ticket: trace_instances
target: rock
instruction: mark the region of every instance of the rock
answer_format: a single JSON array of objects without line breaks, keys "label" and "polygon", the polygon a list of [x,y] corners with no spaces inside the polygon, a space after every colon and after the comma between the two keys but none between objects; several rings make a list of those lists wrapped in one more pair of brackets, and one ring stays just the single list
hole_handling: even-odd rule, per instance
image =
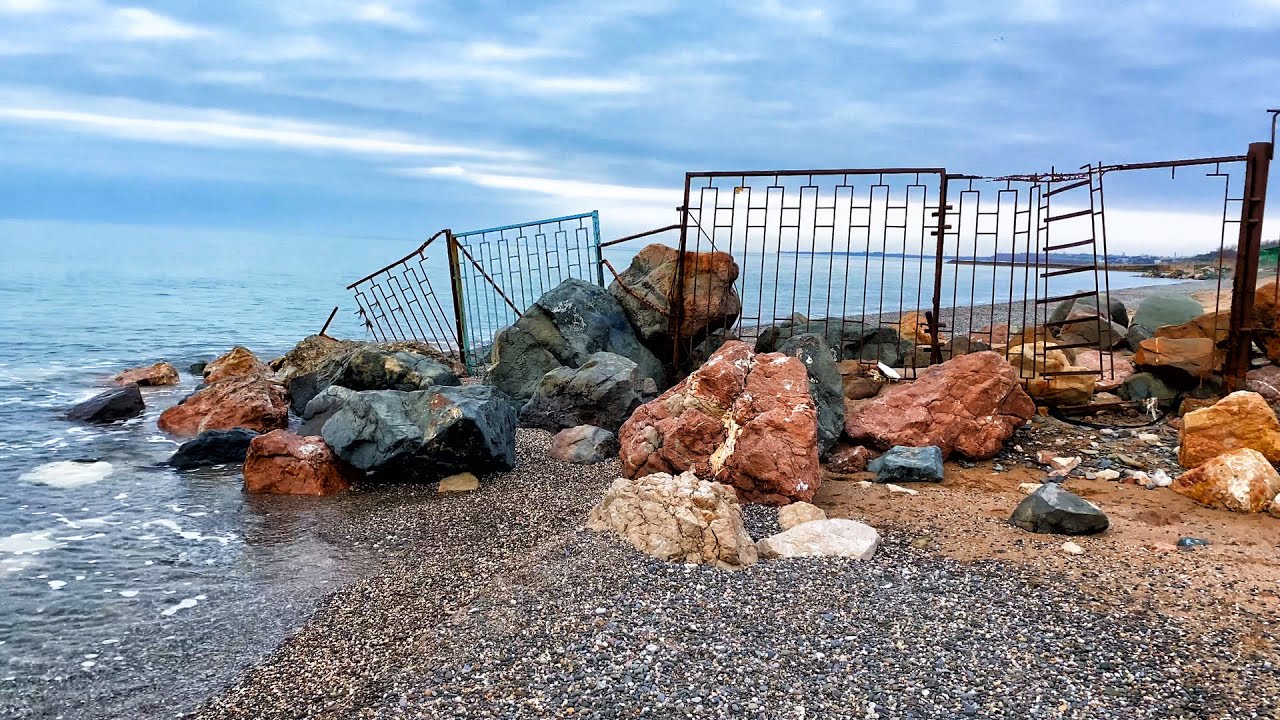
[{"label": "rock", "polygon": [[188,373],[194,376],[203,378],[203,371],[207,368],[208,364],[212,360],[199,360],[191,363],[188,367]]},{"label": "rock", "polygon": [[1008,324],[997,324],[987,326],[970,333],[968,337],[973,341],[980,341],[988,344],[993,348],[1008,347],[1011,332]]},{"label": "rock", "polygon": [[205,432],[182,444],[168,461],[169,465],[181,469],[187,469],[213,465],[244,462],[251,442],[260,433],[244,428],[234,428],[226,430],[212,430]]},{"label": "rock", "polygon": [[1025,495],[1029,495],[1039,489],[1042,483],[1020,483],[1018,486],[1018,490]]},{"label": "rock", "polygon": [[1056,476],[1065,477],[1073,470],[1081,464],[1082,458],[1078,456],[1066,457],[1055,457],[1051,458],[1047,464],[1050,466],[1050,476]]},{"label": "rock", "polygon": [[[668,357],[672,347],[671,327],[677,265],[681,258],[678,250],[656,242],[647,246],[634,256],[630,264],[609,287],[609,292],[621,305],[636,334],[644,345],[662,357]],[[731,327],[741,311],[742,305],[734,285],[740,270],[730,254],[722,252],[685,252],[683,259],[683,307],[679,319],[679,335],[696,343],[712,330]]]},{"label": "rock", "polygon": [[438,485],[437,492],[443,494],[472,492],[479,489],[479,482],[477,477],[473,473],[467,472],[452,475],[441,479]]},{"label": "rock", "polygon": [[802,361],[779,354],[754,354],[743,342],[729,342],[717,351],[707,363],[664,394],[637,409],[619,431],[623,475],[634,478],[653,473],[692,470],[697,476],[733,486],[743,501],[776,504],[812,499],[821,481],[818,453],[817,413],[809,392],[808,376]]},{"label": "rock", "polygon": [[1090,313],[1074,313],[1068,318],[1077,320],[1061,327],[1060,334],[1077,336],[1085,342],[1092,343],[1104,350],[1109,350],[1123,344],[1126,340],[1128,332],[1126,327],[1113,322],[1098,319],[1096,314]]},{"label": "rock", "polygon": [[1271,462],[1280,462],[1280,424],[1275,413],[1260,395],[1245,390],[1231,394],[1211,407],[1188,413],[1182,419],[1183,424],[1179,436],[1179,464],[1188,469],[1197,467],[1219,455],[1243,448],[1251,448],[1260,452]]},{"label": "rock", "polygon": [[910,488],[891,483],[887,483],[883,486],[891,493],[913,495],[919,495],[918,491]]},{"label": "rock", "polygon": [[259,373],[231,377],[208,384],[181,403],[165,410],[159,417],[158,426],[160,430],[182,437],[193,437],[210,430],[226,430],[241,427],[263,433],[287,427],[289,410],[283,390]]},{"label": "rock", "polygon": [[860,400],[875,397],[887,382],[877,372],[872,375],[865,365],[855,360],[847,360],[837,363],[837,369],[841,376],[842,389],[845,400]]},{"label": "rock", "polygon": [[1245,389],[1259,394],[1271,404],[1280,402],[1280,366],[1274,365],[1268,365],[1264,367],[1247,371]]},{"label": "rock", "polygon": [[866,471],[868,463],[877,456],[871,449],[861,446],[846,446],[836,448],[829,457],[826,467],[831,472],[839,474],[851,474]]},{"label": "rock", "polygon": [[67,411],[67,419],[95,424],[108,424],[136,417],[143,413],[145,405],[138,385],[130,385],[125,387],[106,391],[73,406]]},{"label": "rock", "polygon": [[615,480],[601,501],[590,511],[587,527],[597,532],[610,531],[619,534],[637,549],[662,560],[711,565],[727,569],[735,569],[752,565],[757,561],[757,551],[743,523],[741,510],[734,489],[720,483],[701,480],[690,471],[677,476],[664,473],[656,473],[633,479],[621,478]]},{"label": "rock", "polygon": [[297,376],[316,372],[329,360],[335,356],[350,351],[356,343],[340,340],[323,335],[311,335],[302,340],[283,356],[274,359],[268,363],[268,367],[275,373],[275,381],[287,384]]},{"label": "rock", "polygon": [[772,536],[760,540],[757,544],[759,555],[766,558],[831,557],[851,558],[861,560],[871,559],[880,543],[879,533],[873,528],[857,521],[838,518],[806,522]]},{"label": "rock", "polygon": [[1172,389],[1158,377],[1148,372],[1141,372],[1131,376],[1122,383],[1117,390],[1120,397],[1130,401],[1139,402],[1154,398],[1160,403],[1165,403],[1177,397],[1177,392]]},{"label": "rock", "polygon": [[1193,550],[1200,547],[1205,547],[1211,544],[1208,540],[1186,536],[1179,538],[1175,546],[1181,550]]},{"label": "rock", "polygon": [[1110,391],[1117,388],[1134,375],[1135,369],[1130,357],[1115,353],[1104,354],[1097,350],[1083,350],[1077,353],[1073,362],[1077,366],[1099,372],[1096,381],[1095,389],[1101,391]]},{"label": "rock", "polygon": [[844,396],[842,380],[831,349],[821,335],[811,334],[792,335],[779,346],[779,353],[800,359],[807,371],[810,395],[816,404],[818,424],[818,447],[820,457],[826,457],[844,431]]},{"label": "rock", "polygon": [[302,437],[285,430],[274,430],[252,439],[243,468],[245,491],[252,493],[323,496],[332,495],[345,491],[364,474],[336,457],[319,436]]},{"label": "rock", "polygon": [[[916,311],[910,311],[902,316],[898,322],[898,333],[901,338],[911,344],[930,347],[932,342],[932,337],[928,331],[928,327],[924,313]],[[939,343],[948,343],[948,339],[940,334]]]},{"label": "rock", "polygon": [[1180,371],[1193,378],[1205,378],[1220,368],[1223,360],[1223,353],[1216,348],[1212,340],[1203,338],[1173,339],[1154,337],[1140,342],[1134,357],[1134,364],[1142,369],[1159,368],[1170,368]]},{"label": "rock", "polygon": [[[1256,289],[1254,303],[1254,318],[1257,325],[1263,328],[1271,330],[1280,330],[1280,292],[1277,288],[1277,282],[1273,281]],[[1272,333],[1259,337],[1256,341],[1262,348],[1272,362],[1280,361],[1280,335]]]},{"label": "rock", "polygon": [[421,391],[364,391],[351,394],[323,426],[322,435],[338,456],[362,470],[386,473],[416,480],[431,480],[464,471],[480,472],[510,470],[515,462],[514,442],[516,414],[506,396],[491,386],[473,385],[465,387],[437,386]]},{"label": "rock", "polygon": [[1144,328],[1149,333],[1163,326],[1182,324],[1201,315],[1204,311],[1200,303],[1188,296],[1165,293],[1151,294],[1140,303],[1129,325]]},{"label": "rock", "polygon": [[1038,342],[1033,344],[1024,344],[1010,348],[1007,355],[1009,362],[1019,370],[1019,377],[1024,379],[1025,390],[1032,397],[1051,405],[1083,405],[1089,403],[1097,384],[1098,376],[1091,374],[1070,374],[1060,375],[1051,373],[1079,373],[1090,368],[1072,364],[1066,353],[1055,348],[1054,344]]},{"label": "rock", "polygon": [[895,446],[868,464],[868,470],[877,473],[875,481],[881,483],[898,482],[941,482],[943,478],[943,454],[938,446],[911,447]]},{"label": "rock", "polygon": [[384,390],[411,391],[423,390],[436,386],[457,386],[460,382],[452,366],[428,356],[405,350],[392,350],[376,345],[357,344],[343,352],[335,352],[314,371],[297,375],[288,382],[293,410],[301,415],[310,401],[328,387],[337,386],[356,391]]},{"label": "rock", "polygon": [[778,524],[784,531],[803,523],[826,519],[827,515],[822,509],[805,502],[796,502],[781,507],[778,511]]},{"label": "rock", "polygon": [[1035,414],[1034,403],[1020,387],[1016,370],[995,352],[980,352],[954,358],[924,371],[915,381],[890,386],[873,399],[847,409],[845,430],[853,441],[884,449],[897,445],[913,447],[936,445],[946,458],[954,454],[971,459],[984,459],[995,455],[1016,429]]},{"label": "rock", "polygon": [[757,353],[778,351],[784,341],[794,336],[804,334],[817,334],[823,337],[840,361],[863,360],[871,363],[884,356],[893,356],[887,365],[894,366],[903,345],[910,346],[901,339],[896,328],[873,325],[857,319],[839,318],[829,318],[810,320],[797,313],[787,321],[765,328],[758,336],[755,348]]},{"label": "rock", "polygon": [[250,375],[266,375],[270,369],[263,363],[249,350],[242,346],[236,346],[229,352],[209,363],[204,369],[202,375],[206,384],[211,384],[225,379]]},{"label": "rock", "polygon": [[1110,469],[1103,469],[1095,473],[1095,479],[1105,481],[1110,481],[1117,480],[1121,477],[1118,471]]},{"label": "rock", "polygon": [[166,362],[159,362],[150,366],[131,369],[122,372],[113,377],[113,381],[116,385],[125,386],[132,384],[136,384],[140,386],[164,386],[175,385],[180,382],[180,377],[177,369],[172,365]]},{"label": "rock", "polygon": [[577,427],[562,430],[552,437],[549,453],[551,457],[557,460],[578,464],[593,464],[618,456],[619,443],[615,433],[603,428],[590,425],[582,425]]},{"label": "rock", "polygon": [[356,391],[334,385],[326,388],[312,399],[300,414],[303,420],[298,430],[299,435],[322,435],[323,426],[343,405]]},{"label": "rock", "polygon": [[1104,532],[1110,525],[1105,514],[1095,505],[1053,483],[1045,483],[1033,493],[1021,501],[1011,516],[1010,522],[1015,526],[1034,533],[1084,535]]},{"label": "rock", "polygon": [[583,280],[570,279],[543,295],[511,326],[499,332],[494,341],[490,365],[486,368],[486,379],[520,405],[532,397],[543,376],[559,367],[577,368],[596,352],[610,352],[636,362],[640,377],[653,379],[657,387],[665,387],[666,372],[657,357],[636,338],[621,304],[605,289]]},{"label": "rock", "polygon": [[1069,541],[1062,544],[1061,548],[1065,553],[1073,555],[1080,555],[1084,554],[1084,550],[1080,545]]},{"label": "rock", "polygon": [[1173,482],[1173,478],[1166,473],[1163,469],[1156,469],[1149,477],[1148,489],[1162,488],[1171,486]]},{"label": "rock", "polygon": [[731,331],[724,328],[712,329],[705,339],[695,345],[684,360],[688,367],[695,368],[703,364],[726,342],[740,340],[738,336]]},{"label": "rock", "polygon": [[1280,476],[1265,456],[1256,450],[1247,447],[1220,454],[1176,478],[1169,488],[1203,505],[1247,513],[1263,512],[1280,494]]},{"label": "rock", "polygon": [[643,387],[636,363],[613,353],[599,352],[591,355],[578,368],[558,367],[542,377],[529,401],[518,414],[521,426],[540,428],[553,432],[582,425],[594,425],[615,432],[642,402]]},{"label": "rock", "polygon": [[1223,343],[1227,339],[1230,322],[1230,310],[1221,311],[1204,314],[1182,324],[1162,326],[1155,329],[1153,337],[1172,339],[1209,339],[1215,344]]},{"label": "rock", "polygon": [[1138,433],[1137,439],[1148,445],[1157,445],[1161,444],[1161,439],[1159,435],[1152,433]]},{"label": "rock", "polygon": [[[945,360],[961,355],[972,353],[992,350],[992,345],[983,338],[968,336],[958,336],[950,339],[942,346],[942,355]],[[931,348],[925,346],[926,350],[931,352]]]},{"label": "rock", "polygon": [[[1049,318],[1048,322],[1060,322],[1066,320],[1074,313],[1081,314],[1098,315],[1098,297],[1084,297],[1063,301],[1057,305]],[[1109,321],[1125,327],[1129,325],[1129,314],[1123,302],[1115,298],[1109,298],[1108,311],[1104,316]]]}]

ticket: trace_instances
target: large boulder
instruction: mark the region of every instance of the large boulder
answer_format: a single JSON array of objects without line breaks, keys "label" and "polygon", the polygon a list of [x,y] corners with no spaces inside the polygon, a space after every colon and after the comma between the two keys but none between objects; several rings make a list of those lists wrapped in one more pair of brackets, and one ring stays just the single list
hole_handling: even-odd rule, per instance
[{"label": "large boulder", "polygon": [[1140,342],[1134,356],[1134,364],[1141,369],[1159,369],[1163,371],[1173,370],[1191,379],[1202,379],[1208,377],[1221,367],[1225,354],[1216,347],[1214,341],[1208,338],[1182,338],[1176,339],[1153,337]]},{"label": "large boulder", "polygon": [[168,461],[169,465],[181,469],[185,469],[230,463],[244,463],[251,441],[260,434],[245,428],[234,428],[226,430],[212,430],[205,432],[182,444]]},{"label": "large boulder", "polygon": [[410,391],[424,390],[437,385],[456,386],[461,382],[452,367],[431,357],[408,351],[384,349],[378,346],[361,344],[344,352],[333,354],[314,371],[296,376],[288,383],[293,410],[302,415],[309,401],[330,386],[337,386],[356,391],[385,390]]},{"label": "large boulder", "polygon": [[619,444],[616,434],[603,428],[589,425],[584,425],[562,430],[552,437],[548,454],[554,459],[575,464],[595,464],[618,455]]},{"label": "large boulder", "polygon": [[559,367],[543,376],[529,401],[519,412],[520,425],[554,431],[584,425],[593,425],[616,431],[642,401],[645,393],[636,362],[609,352],[593,353],[579,368]]},{"label": "large boulder", "polygon": [[1210,407],[1190,412],[1182,417],[1178,462],[1185,468],[1195,468],[1222,454],[1243,448],[1250,448],[1263,454],[1271,462],[1280,464],[1280,421],[1265,399],[1253,392],[1239,391],[1229,395]]},{"label": "large boulder", "polygon": [[1250,448],[1241,448],[1215,457],[1176,478],[1170,487],[1174,491],[1204,505],[1226,509],[1237,512],[1252,513],[1265,511],[1280,494],[1280,475],[1262,453]]},{"label": "large boulder", "polygon": [[207,364],[203,370],[203,379],[206,384],[211,384],[229,378],[256,375],[266,375],[269,371],[268,366],[260,360],[248,349],[242,346],[236,346],[229,352]]},{"label": "large boulder", "polygon": [[1109,521],[1104,512],[1094,504],[1066,490],[1056,483],[1049,482],[1042,485],[1019,503],[1010,519],[1011,524],[1033,533],[1084,535],[1099,533],[1108,529]]},{"label": "large boulder", "polygon": [[880,542],[880,536],[875,529],[863,523],[843,518],[815,520],[799,524],[772,536],[759,540],[756,545],[759,555],[765,558],[836,557],[864,560],[873,556]]},{"label": "large boulder", "polygon": [[336,457],[320,436],[303,437],[285,430],[275,430],[252,439],[243,467],[244,489],[251,493],[324,496],[343,492],[362,477],[363,473]]},{"label": "large boulder", "polygon": [[[1253,310],[1255,322],[1260,327],[1275,331],[1280,331],[1280,291],[1275,280],[1258,288],[1255,293]],[[1280,333],[1268,333],[1254,340],[1265,352],[1268,358],[1273,362],[1280,362]]]},{"label": "large boulder", "polygon": [[960,356],[925,370],[914,382],[891,385],[875,398],[850,407],[846,416],[846,432],[855,441],[886,450],[894,446],[938,446],[946,458],[955,455],[973,459],[984,459],[995,455],[1015,430],[1035,414],[1034,402],[1021,388],[1016,370],[997,353],[988,351]]},{"label": "large boulder", "polygon": [[303,339],[284,355],[269,361],[268,366],[275,374],[275,379],[279,382],[287,384],[296,377],[317,371],[332,357],[349,351],[356,343],[340,340],[324,335],[312,335]]},{"label": "large boulder", "polygon": [[1130,326],[1146,329],[1146,336],[1163,326],[1177,325],[1190,321],[1204,313],[1201,303],[1186,295],[1180,295],[1162,292],[1150,295],[1141,302],[1133,316]]},{"label": "large boulder", "polygon": [[770,326],[761,331],[756,340],[755,352],[777,352],[789,338],[799,335],[812,334],[821,335],[840,361],[884,362],[891,367],[896,366],[904,353],[910,351],[912,344],[900,338],[898,327],[884,327],[857,319],[835,317],[810,320],[803,315],[796,313],[788,320]]},{"label": "large boulder", "polygon": [[68,410],[67,415],[68,420],[100,424],[107,424],[125,420],[141,415],[146,408],[138,386],[134,384],[125,387],[106,391],[75,405]]},{"label": "large boulder", "polygon": [[802,523],[828,519],[825,511],[812,504],[804,502],[797,502],[780,507],[777,516],[779,526],[784,532]]},{"label": "large boulder", "polygon": [[324,424],[358,391],[348,389],[337,385],[330,385],[310,400],[300,414],[303,420],[297,432],[302,435],[321,435]]},{"label": "large boulder", "polygon": [[1104,353],[1098,350],[1082,350],[1076,353],[1074,365],[1098,372],[1095,389],[1099,391],[1113,391],[1124,383],[1136,372],[1130,357],[1117,353]]},{"label": "large boulder", "polygon": [[651,378],[658,388],[665,387],[666,374],[661,361],[636,338],[621,304],[605,289],[579,279],[569,279],[542,296],[512,325],[499,332],[494,340],[490,365],[486,368],[486,379],[521,405],[533,396],[542,378],[549,372],[563,366],[577,368],[598,352],[610,352],[636,362],[640,379]]},{"label": "large boulder", "polygon": [[1172,339],[1178,339],[1199,338],[1212,340],[1216,344],[1221,344],[1227,340],[1230,323],[1230,310],[1223,310],[1216,312],[1208,313],[1181,324],[1163,326],[1154,330],[1153,337]]},{"label": "large boulder", "polygon": [[[621,305],[641,342],[660,356],[665,357],[672,347],[672,318],[677,266],[681,259],[681,252],[668,246],[654,243],[643,248],[610,286],[609,291]],[[713,330],[731,327],[741,311],[742,305],[734,285],[740,270],[730,254],[722,252],[685,252],[683,258],[682,307],[678,331],[681,337],[696,343]]]},{"label": "large boulder", "polygon": [[1069,316],[1067,320],[1074,320],[1060,328],[1060,334],[1074,336],[1085,342],[1091,343],[1102,349],[1107,350],[1117,347],[1126,341],[1128,330],[1125,326],[1105,320],[1099,320],[1097,315],[1093,313],[1088,314],[1076,312]]},{"label": "large boulder", "polygon": [[790,337],[780,345],[779,352],[798,359],[804,364],[807,372],[810,394],[816,404],[818,421],[818,444],[820,457],[825,458],[844,432],[844,389],[839,369],[834,359],[832,351],[821,334],[802,334]]},{"label": "large boulder", "polygon": [[1008,361],[1018,368],[1019,377],[1023,379],[1025,390],[1031,397],[1050,405],[1081,405],[1088,404],[1095,390],[1099,376],[1089,373],[1089,368],[1071,363],[1068,355],[1051,343],[1037,342],[1011,347],[1007,353]]},{"label": "large boulder", "polygon": [[692,469],[696,476],[733,486],[745,502],[781,504],[797,500],[811,501],[821,481],[817,440],[817,412],[809,392],[808,376],[801,360],[779,354],[754,354],[742,341],[727,342],[703,366],[655,400],[639,407],[619,431],[623,474],[631,478],[657,473],[673,473]]},{"label": "large boulder", "polygon": [[242,427],[262,433],[287,427],[289,408],[282,389],[260,374],[248,374],[228,378],[208,384],[179,404],[165,410],[159,417],[158,426],[161,430],[180,437],[194,437],[206,431]]},{"label": "large boulder", "polygon": [[633,479],[621,478],[615,480],[601,501],[590,511],[587,527],[593,531],[617,533],[642,552],[666,561],[705,564],[727,569],[735,569],[753,565],[757,560],[757,550],[743,524],[741,509],[733,488],[719,483],[700,479],[690,471],[675,476],[665,473],[656,473]]},{"label": "large boulder", "polygon": [[177,385],[180,381],[179,372],[174,366],[166,362],[159,362],[152,365],[126,370],[113,377],[114,384],[121,386],[133,384],[141,386],[164,386]]},{"label": "large boulder", "polygon": [[465,471],[478,473],[511,469],[514,465],[516,414],[507,397],[491,386],[473,385],[464,387],[437,386],[421,391],[368,391],[352,393],[323,425],[322,436],[339,457],[360,469],[417,480],[433,481],[445,476]]},{"label": "large boulder", "polygon": [[[1080,314],[1097,316],[1099,303],[1096,295],[1063,301],[1057,305],[1047,320],[1051,323],[1061,322],[1068,319],[1073,314]],[[1126,328],[1129,324],[1129,314],[1123,302],[1116,298],[1109,298],[1107,305],[1107,311],[1103,316],[1106,320]]]}]

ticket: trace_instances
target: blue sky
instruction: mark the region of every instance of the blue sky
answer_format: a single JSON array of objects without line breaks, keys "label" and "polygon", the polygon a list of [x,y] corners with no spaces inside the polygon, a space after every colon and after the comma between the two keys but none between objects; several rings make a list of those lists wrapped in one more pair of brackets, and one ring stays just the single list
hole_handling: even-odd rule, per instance
[{"label": "blue sky", "polygon": [[[0,219],[68,223],[73,227],[145,225],[355,238],[417,238],[445,226],[461,229],[599,208],[607,236],[673,222],[685,170],[808,167],[933,166],[977,174],[1033,171],[1094,161],[1118,162],[1239,153],[1270,130],[1264,108],[1280,105],[1280,0],[1094,2],[1090,0],[885,2],[626,0],[542,3],[308,0],[132,3],[97,0],[0,0]],[[1133,189],[1132,208],[1190,212],[1188,194],[1151,185]]]}]

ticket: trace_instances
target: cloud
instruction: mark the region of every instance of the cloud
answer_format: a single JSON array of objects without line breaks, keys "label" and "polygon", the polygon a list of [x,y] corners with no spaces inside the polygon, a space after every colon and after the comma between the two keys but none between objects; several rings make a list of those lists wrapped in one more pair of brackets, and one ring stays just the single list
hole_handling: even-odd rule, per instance
[{"label": "cloud", "polygon": [[140,7],[126,7],[112,10],[107,18],[104,32],[113,32],[127,38],[142,40],[184,40],[213,34],[208,30],[190,25]]},{"label": "cloud", "polygon": [[388,4],[380,2],[372,2],[357,5],[353,14],[354,19],[366,23],[385,26],[402,30],[415,31],[423,29],[426,25],[418,17],[408,12]]}]

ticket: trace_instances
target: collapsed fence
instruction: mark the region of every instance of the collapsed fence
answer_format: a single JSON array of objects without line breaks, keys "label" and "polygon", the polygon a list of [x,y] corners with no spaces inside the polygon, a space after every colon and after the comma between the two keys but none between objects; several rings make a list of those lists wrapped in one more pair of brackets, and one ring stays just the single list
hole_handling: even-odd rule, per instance
[{"label": "collapsed fence", "polygon": [[[613,284],[624,284],[603,250],[615,252],[662,234],[676,234],[677,263],[670,287],[671,365],[682,370],[725,337],[761,340],[772,327],[803,328],[826,335],[837,359],[882,364],[912,378],[919,369],[974,349],[1000,348],[1025,379],[1104,374],[1111,351],[1128,329],[1112,315],[1112,254],[1108,247],[1105,182],[1130,174],[1197,172],[1221,185],[1215,252],[1209,256],[1219,282],[1209,331],[1224,355],[1228,384],[1239,384],[1248,368],[1250,341],[1266,331],[1254,326],[1252,304],[1256,287],[1267,176],[1274,143],[1253,143],[1246,154],[1120,165],[1089,164],[1076,171],[988,177],[948,172],[945,168],[886,168],[687,172],[677,223],[601,244],[597,212],[456,234],[444,229],[406,257],[352,284],[361,318],[376,340],[420,339],[460,353],[469,371],[482,373],[493,336],[527,310],[540,295],[570,277],[604,285],[606,268]],[[707,251],[730,255],[738,272],[731,284],[741,302],[722,315],[688,323],[687,313],[716,305],[699,264]],[[426,250],[443,239],[449,279],[434,284],[426,267]],[[1098,350],[1096,367],[1063,366],[1049,350]],[[1239,247],[1233,269],[1223,264],[1233,235]],[[453,313],[445,313],[439,285],[449,285]],[[1224,308],[1223,277],[1233,274],[1230,306]]]}]

